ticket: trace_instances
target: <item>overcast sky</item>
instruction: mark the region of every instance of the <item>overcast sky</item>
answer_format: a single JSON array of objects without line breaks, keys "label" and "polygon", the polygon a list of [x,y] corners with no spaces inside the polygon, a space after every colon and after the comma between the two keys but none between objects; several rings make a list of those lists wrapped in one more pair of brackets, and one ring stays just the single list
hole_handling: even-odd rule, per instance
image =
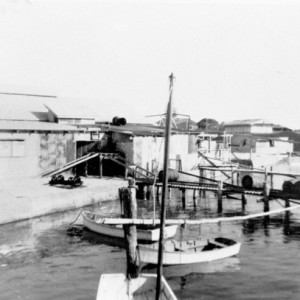
[{"label": "overcast sky", "polygon": [[32,0],[0,0],[0,91],[58,95],[61,99],[68,98],[87,105],[103,119],[109,119],[117,115],[126,117],[128,122],[143,121],[145,115],[164,113],[168,99],[169,75],[173,72],[176,78],[174,85],[174,103],[177,113],[189,114],[196,123],[203,118],[215,118],[218,122],[254,118],[261,118],[293,128],[300,128],[300,1],[146,1]]}]

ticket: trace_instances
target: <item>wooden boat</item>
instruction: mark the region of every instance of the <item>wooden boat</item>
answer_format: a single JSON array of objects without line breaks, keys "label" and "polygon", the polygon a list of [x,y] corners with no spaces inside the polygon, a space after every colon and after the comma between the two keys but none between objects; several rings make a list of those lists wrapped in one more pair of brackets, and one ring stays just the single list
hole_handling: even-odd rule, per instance
[{"label": "wooden boat", "polygon": [[[124,238],[124,231],[122,225],[110,225],[99,223],[97,223],[97,219],[101,219],[101,216],[93,213],[84,211],[82,212],[83,218],[83,225],[90,230],[97,233],[113,237]],[[137,225],[137,239],[140,241],[150,242],[154,242],[159,240],[159,225],[155,226],[149,225]],[[173,237],[176,233],[177,229],[177,225],[169,225],[171,226],[166,226],[165,231],[165,238]]]},{"label": "wooden boat", "polygon": [[[156,274],[140,274],[138,278],[128,280],[124,274],[118,273],[120,274],[105,274],[101,275],[96,300],[106,300],[116,299],[141,300],[154,299],[157,278]],[[176,300],[177,298],[164,278],[162,278],[161,300]]]},{"label": "wooden boat", "polygon": [[[163,265],[172,265],[189,264],[207,262],[213,261],[226,258],[237,255],[240,251],[241,243],[235,241],[227,238],[220,237],[206,241],[198,240],[185,241],[179,242],[173,239],[164,241],[164,246]],[[157,264],[158,250],[158,243],[148,245],[139,245],[140,257],[141,262],[148,264]]]}]

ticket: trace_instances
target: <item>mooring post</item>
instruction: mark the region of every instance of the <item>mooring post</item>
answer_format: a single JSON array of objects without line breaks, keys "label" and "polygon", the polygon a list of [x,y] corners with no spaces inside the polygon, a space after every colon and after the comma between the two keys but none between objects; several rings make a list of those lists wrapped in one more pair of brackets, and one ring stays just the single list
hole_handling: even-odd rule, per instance
[{"label": "mooring post", "polygon": [[217,191],[218,199],[218,212],[222,212],[222,206],[223,190],[223,183],[224,182],[220,181],[218,183],[218,193]]},{"label": "mooring post", "polygon": [[103,163],[102,165],[103,158],[100,154],[99,157],[99,175],[101,179],[103,176]]},{"label": "mooring post", "polygon": [[196,191],[194,188],[193,193],[193,204],[195,212],[196,210],[197,206],[196,203],[197,205],[196,200]]},{"label": "mooring post", "polygon": [[269,210],[269,189],[270,191],[269,186],[267,180],[267,175],[265,175],[265,180],[263,184],[263,188],[264,202],[264,212],[270,211]]},{"label": "mooring post", "polygon": [[193,192],[193,200],[197,199],[196,198],[196,189],[194,189]]},{"label": "mooring post", "polygon": [[[272,190],[273,188],[273,174],[271,172],[270,176],[270,184]],[[271,165],[270,170],[272,172],[273,171],[273,167]]]},{"label": "mooring post", "polygon": [[[127,263],[127,279],[133,278],[137,278],[139,275],[139,259],[137,241],[137,234],[135,225],[123,225],[125,240],[126,251]],[[123,188],[120,193],[122,198],[124,214],[124,218],[137,218],[137,211],[136,192],[136,188],[134,180],[129,180],[129,188]]]},{"label": "mooring post", "polygon": [[247,200],[245,194],[246,193],[242,193],[242,199],[241,197],[242,201],[242,210],[246,209],[245,208],[246,203],[247,205]]},{"label": "mooring post", "polygon": [[184,188],[182,188],[182,208],[185,209],[186,209],[186,199],[185,195],[186,189]]},{"label": "mooring post", "polygon": [[[284,228],[285,234],[289,234],[290,218],[290,212],[288,211],[285,212],[284,223]],[[289,199],[285,199],[285,206],[286,208],[290,207],[290,201]]]}]

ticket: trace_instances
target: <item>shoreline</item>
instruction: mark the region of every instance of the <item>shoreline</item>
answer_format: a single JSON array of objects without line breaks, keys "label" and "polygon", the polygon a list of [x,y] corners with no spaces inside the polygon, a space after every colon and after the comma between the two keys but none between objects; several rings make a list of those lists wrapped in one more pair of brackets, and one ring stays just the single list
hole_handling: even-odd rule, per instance
[{"label": "shoreline", "polygon": [[128,185],[127,180],[116,178],[100,178],[89,177],[82,178],[83,186],[73,188],[58,186],[51,186],[48,184],[49,178],[29,178],[10,180],[4,180],[0,181],[0,195],[2,204],[2,208],[0,214],[0,225],[6,224],[51,214],[70,210],[99,203],[103,201],[108,201],[118,199],[118,188]]}]

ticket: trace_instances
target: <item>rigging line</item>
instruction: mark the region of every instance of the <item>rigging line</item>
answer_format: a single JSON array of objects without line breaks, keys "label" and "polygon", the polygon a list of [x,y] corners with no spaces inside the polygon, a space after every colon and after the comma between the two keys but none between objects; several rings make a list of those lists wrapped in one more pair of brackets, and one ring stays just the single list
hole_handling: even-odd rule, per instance
[{"label": "rigging line", "polygon": [[68,225],[73,225],[77,220],[82,213],[84,211],[81,209],[74,220]]}]

